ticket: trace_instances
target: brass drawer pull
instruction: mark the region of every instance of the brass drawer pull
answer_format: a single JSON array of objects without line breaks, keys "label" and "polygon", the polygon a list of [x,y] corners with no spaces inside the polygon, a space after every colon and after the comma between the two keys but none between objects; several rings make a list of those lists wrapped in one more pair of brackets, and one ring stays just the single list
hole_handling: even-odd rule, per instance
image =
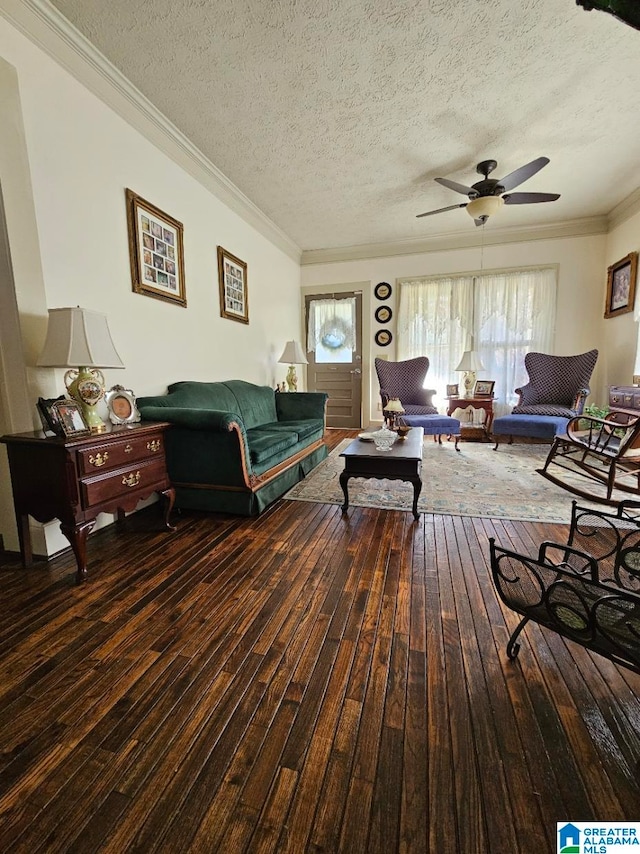
[{"label": "brass drawer pull", "polygon": [[153,452],[160,450],[161,444],[160,440],[156,439],[147,442],[147,449]]},{"label": "brass drawer pull", "polygon": [[107,451],[103,454],[99,453],[95,455],[91,454],[88,459],[90,464],[99,467],[103,466],[107,462],[109,456]]},{"label": "brass drawer pull", "polygon": [[140,481],[140,473],[138,470],[135,474],[131,472],[128,476],[123,476],[122,480],[122,484],[127,486],[131,488],[137,486]]},{"label": "brass drawer pull", "polygon": [[124,449],[124,453],[126,454],[130,454],[133,450],[133,447],[129,444],[127,444]]}]

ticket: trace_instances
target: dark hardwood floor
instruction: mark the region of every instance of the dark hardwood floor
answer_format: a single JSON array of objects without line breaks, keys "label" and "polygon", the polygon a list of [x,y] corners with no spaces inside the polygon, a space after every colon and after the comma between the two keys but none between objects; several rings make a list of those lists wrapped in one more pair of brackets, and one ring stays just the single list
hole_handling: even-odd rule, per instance
[{"label": "dark hardwood floor", "polygon": [[[71,554],[26,571],[5,557],[0,566],[0,851],[12,852],[293,852],[439,852],[506,854],[555,851],[556,820],[640,820],[640,677],[535,626],[525,628],[519,662],[508,662],[504,645],[518,618],[499,605],[488,570],[488,536],[517,549],[535,550],[541,540],[565,534],[564,526],[440,516],[351,508],[345,519],[337,506],[280,500],[258,519],[187,513],[177,517],[177,534],[164,532],[157,505],[94,535],[89,542],[89,581],[77,588]],[[331,445],[348,434],[331,430]]]}]

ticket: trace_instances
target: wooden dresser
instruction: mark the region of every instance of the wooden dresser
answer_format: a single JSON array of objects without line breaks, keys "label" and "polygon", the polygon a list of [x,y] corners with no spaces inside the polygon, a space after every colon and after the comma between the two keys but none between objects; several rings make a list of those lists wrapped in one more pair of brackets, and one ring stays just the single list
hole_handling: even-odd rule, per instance
[{"label": "wooden dresser", "polygon": [[609,410],[622,413],[636,417],[640,417],[640,387],[636,386],[610,386],[609,391]]},{"label": "wooden dresser", "polygon": [[17,524],[23,565],[31,566],[33,558],[28,519],[29,515],[43,523],[59,518],[61,530],[71,544],[77,563],[77,582],[86,578],[86,540],[100,512],[116,513],[120,521],[126,511],[132,511],[140,501],[155,492],[161,493],[166,500],[164,521],[168,530],[176,530],[170,524],[169,517],[176,496],[167,475],[164,438],[169,423],[142,423],[130,425],[108,426],[108,432],[81,438],[68,438],[46,435],[42,432],[30,432],[2,436],[0,441],[7,446]]}]

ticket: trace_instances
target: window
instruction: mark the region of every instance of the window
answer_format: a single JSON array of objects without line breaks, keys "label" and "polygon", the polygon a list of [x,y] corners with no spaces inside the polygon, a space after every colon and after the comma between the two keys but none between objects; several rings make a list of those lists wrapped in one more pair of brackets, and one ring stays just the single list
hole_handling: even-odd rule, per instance
[{"label": "window", "polygon": [[308,327],[307,352],[315,352],[315,363],[351,363],[353,351],[356,347],[356,301],[354,296],[340,299],[330,298],[310,301],[308,311]]},{"label": "window", "polygon": [[406,359],[425,354],[431,362],[426,384],[444,398],[446,385],[461,380],[455,369],[465,349],[476,349],[484,366],[481,377],[495,380],[496,415],[509,411],[517,401],[514,389],[528,380],[524,366],[524,355],[530,351],[550,352],[554,336],[556,293],[556,268],[539,268],[511,271],[486,272],[477,275],[447,276],[401,281],[398,318],[398,359]]}]

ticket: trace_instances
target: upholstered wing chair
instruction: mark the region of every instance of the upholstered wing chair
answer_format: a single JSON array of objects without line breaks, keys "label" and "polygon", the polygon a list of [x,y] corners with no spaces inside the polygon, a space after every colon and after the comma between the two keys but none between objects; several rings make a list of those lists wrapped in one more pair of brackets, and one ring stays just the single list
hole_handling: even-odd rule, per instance
[{"label": "upholstered wing chair", "polygon": [[572,418],[582,413],[586,398],[590,392],[589,382],[598,357],[598,350],[594,349],[582,354],[570,356],[557,356],[534,352],[527,353],[524,362],[529,378],[529,383],[515,390],[519,397],[518,404],[512,409],[512,414],[543,415]]},{"label": "upholstered wing chair", "polygon": [[429,367],[429,359],[423,356],[399,362],[392,362],[376,358],[375,366],[380,386],[380,391],[383,412],[389,399],[396,398],[400,399],[406,415],[426,415],[437,414],[438,410],[433,405],[431,399],[436,390],[423,388],[424,383]]}]

